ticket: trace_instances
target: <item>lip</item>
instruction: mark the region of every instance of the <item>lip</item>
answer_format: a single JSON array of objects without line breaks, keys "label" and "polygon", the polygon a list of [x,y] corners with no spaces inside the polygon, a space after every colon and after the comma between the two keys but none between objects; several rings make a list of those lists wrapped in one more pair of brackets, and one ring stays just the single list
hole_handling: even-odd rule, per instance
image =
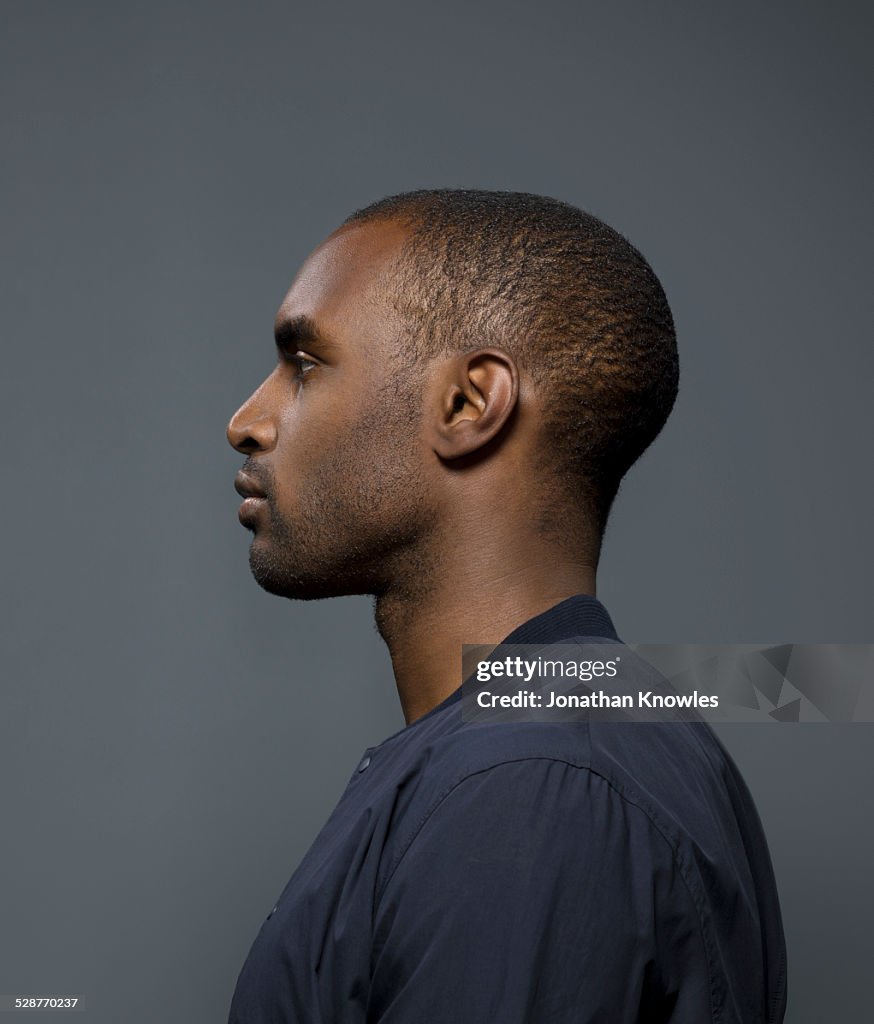
[{"label": "lip", "polygon": [[241,525],[248,527],[253,525],[254,521],[257,517],[257,512],[267,499],[263,490],[257,485],[253,479],[242,471],[238,471],[234,481],[234,487],[238,494],[244,499],[239,507],[238,516]]},{"label": "lip", "polygon": [[234,488],[241,497],[245,499],[263,499],[267,496],[248,475],[241,471],[237,473],[234,482]]},{"label": "lip", "polygon": [[253,524],[257,517],[258,510],[264,505],[266,499],[261,496],[247,496],[242,502],[238,511],[238,518],[241,525],[248,527]]}]

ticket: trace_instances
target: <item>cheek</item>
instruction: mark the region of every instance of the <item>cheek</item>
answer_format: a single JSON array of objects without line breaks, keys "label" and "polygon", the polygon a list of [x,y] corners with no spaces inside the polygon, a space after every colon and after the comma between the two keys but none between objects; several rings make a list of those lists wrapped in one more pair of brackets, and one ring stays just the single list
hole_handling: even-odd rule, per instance
[{"label": "cheek", "polygon": [[371,501],[389,489],[393,491],[416,473],[416,460],[419,456],[414,411],[398,401],[395,387],[381,390],[361,382],[350,395],[339,389],[304,392],[300,401],[288,409],[282,419],[274,461],[276,506],[279,511],[312,506],[315,501],[326,501],[334,506]]},{"label": "cheek", "polygon": [[279,512],[310,506],[317,496],[321,500],[335,490],[342,489],[342,477],[352,472],[350,467],[358,457],[361,439],[353,424],[338,423],[337,407],[332,407],[323,415],[316,415],[315,402],[310,407],[298,409],[298,415],[290,415],[285,418],[273,458],[275,506]]}]

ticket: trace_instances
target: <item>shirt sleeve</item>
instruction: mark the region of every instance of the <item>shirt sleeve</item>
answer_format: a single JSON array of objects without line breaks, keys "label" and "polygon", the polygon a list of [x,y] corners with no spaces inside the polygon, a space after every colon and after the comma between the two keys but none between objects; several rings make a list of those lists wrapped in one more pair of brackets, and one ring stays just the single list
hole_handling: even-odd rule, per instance
[{"label": "shirt sleeve", "polygon": [[437,804],[403,852],[376,899],[368,1024],[591,1024],[670,1020],[672,1024],[701,1024],[712,1019],[706,957],[694,904],[676,867],[671,846],[643,812],[592,771],[550,758],[528,758],[500,764],[463,779]]}]

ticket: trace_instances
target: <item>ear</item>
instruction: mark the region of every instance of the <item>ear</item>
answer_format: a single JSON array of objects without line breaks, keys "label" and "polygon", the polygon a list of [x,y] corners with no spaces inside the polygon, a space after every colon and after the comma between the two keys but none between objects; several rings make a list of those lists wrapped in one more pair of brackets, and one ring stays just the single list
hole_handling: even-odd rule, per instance
[{"label": "ear", "polygon": [[455,355],[442,363],[432,387],[427,426],[427,442],[442,459],[453,460],[471,454],[484,446],[498,434],[513,412],[518,402],[519,376],[515,362],[509,354],[499,348],[485,348]]}]

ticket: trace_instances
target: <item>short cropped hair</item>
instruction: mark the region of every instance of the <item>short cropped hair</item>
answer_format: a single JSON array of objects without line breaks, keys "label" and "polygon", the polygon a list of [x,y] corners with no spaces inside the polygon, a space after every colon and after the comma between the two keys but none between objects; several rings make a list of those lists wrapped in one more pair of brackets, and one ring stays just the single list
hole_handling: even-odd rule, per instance
[{"label": "short cropped hair", "polygon": [[592,215],[563,201],[530,193],[442,188],[407,192],[387,197],[352,213],[343,224],[395,220],[410,228],[393,269],[390,296],[395,309],[410,324],[409,355],[413,361],[488,346],[504,347],[531,376],[540,394],[547,395],[543,464],[569,500],[583,506],[600,539],[622,477],[659,434],[674,405],[678,388],[679,368],[673,319],[663,288],[647,261],[625,237]]}]

